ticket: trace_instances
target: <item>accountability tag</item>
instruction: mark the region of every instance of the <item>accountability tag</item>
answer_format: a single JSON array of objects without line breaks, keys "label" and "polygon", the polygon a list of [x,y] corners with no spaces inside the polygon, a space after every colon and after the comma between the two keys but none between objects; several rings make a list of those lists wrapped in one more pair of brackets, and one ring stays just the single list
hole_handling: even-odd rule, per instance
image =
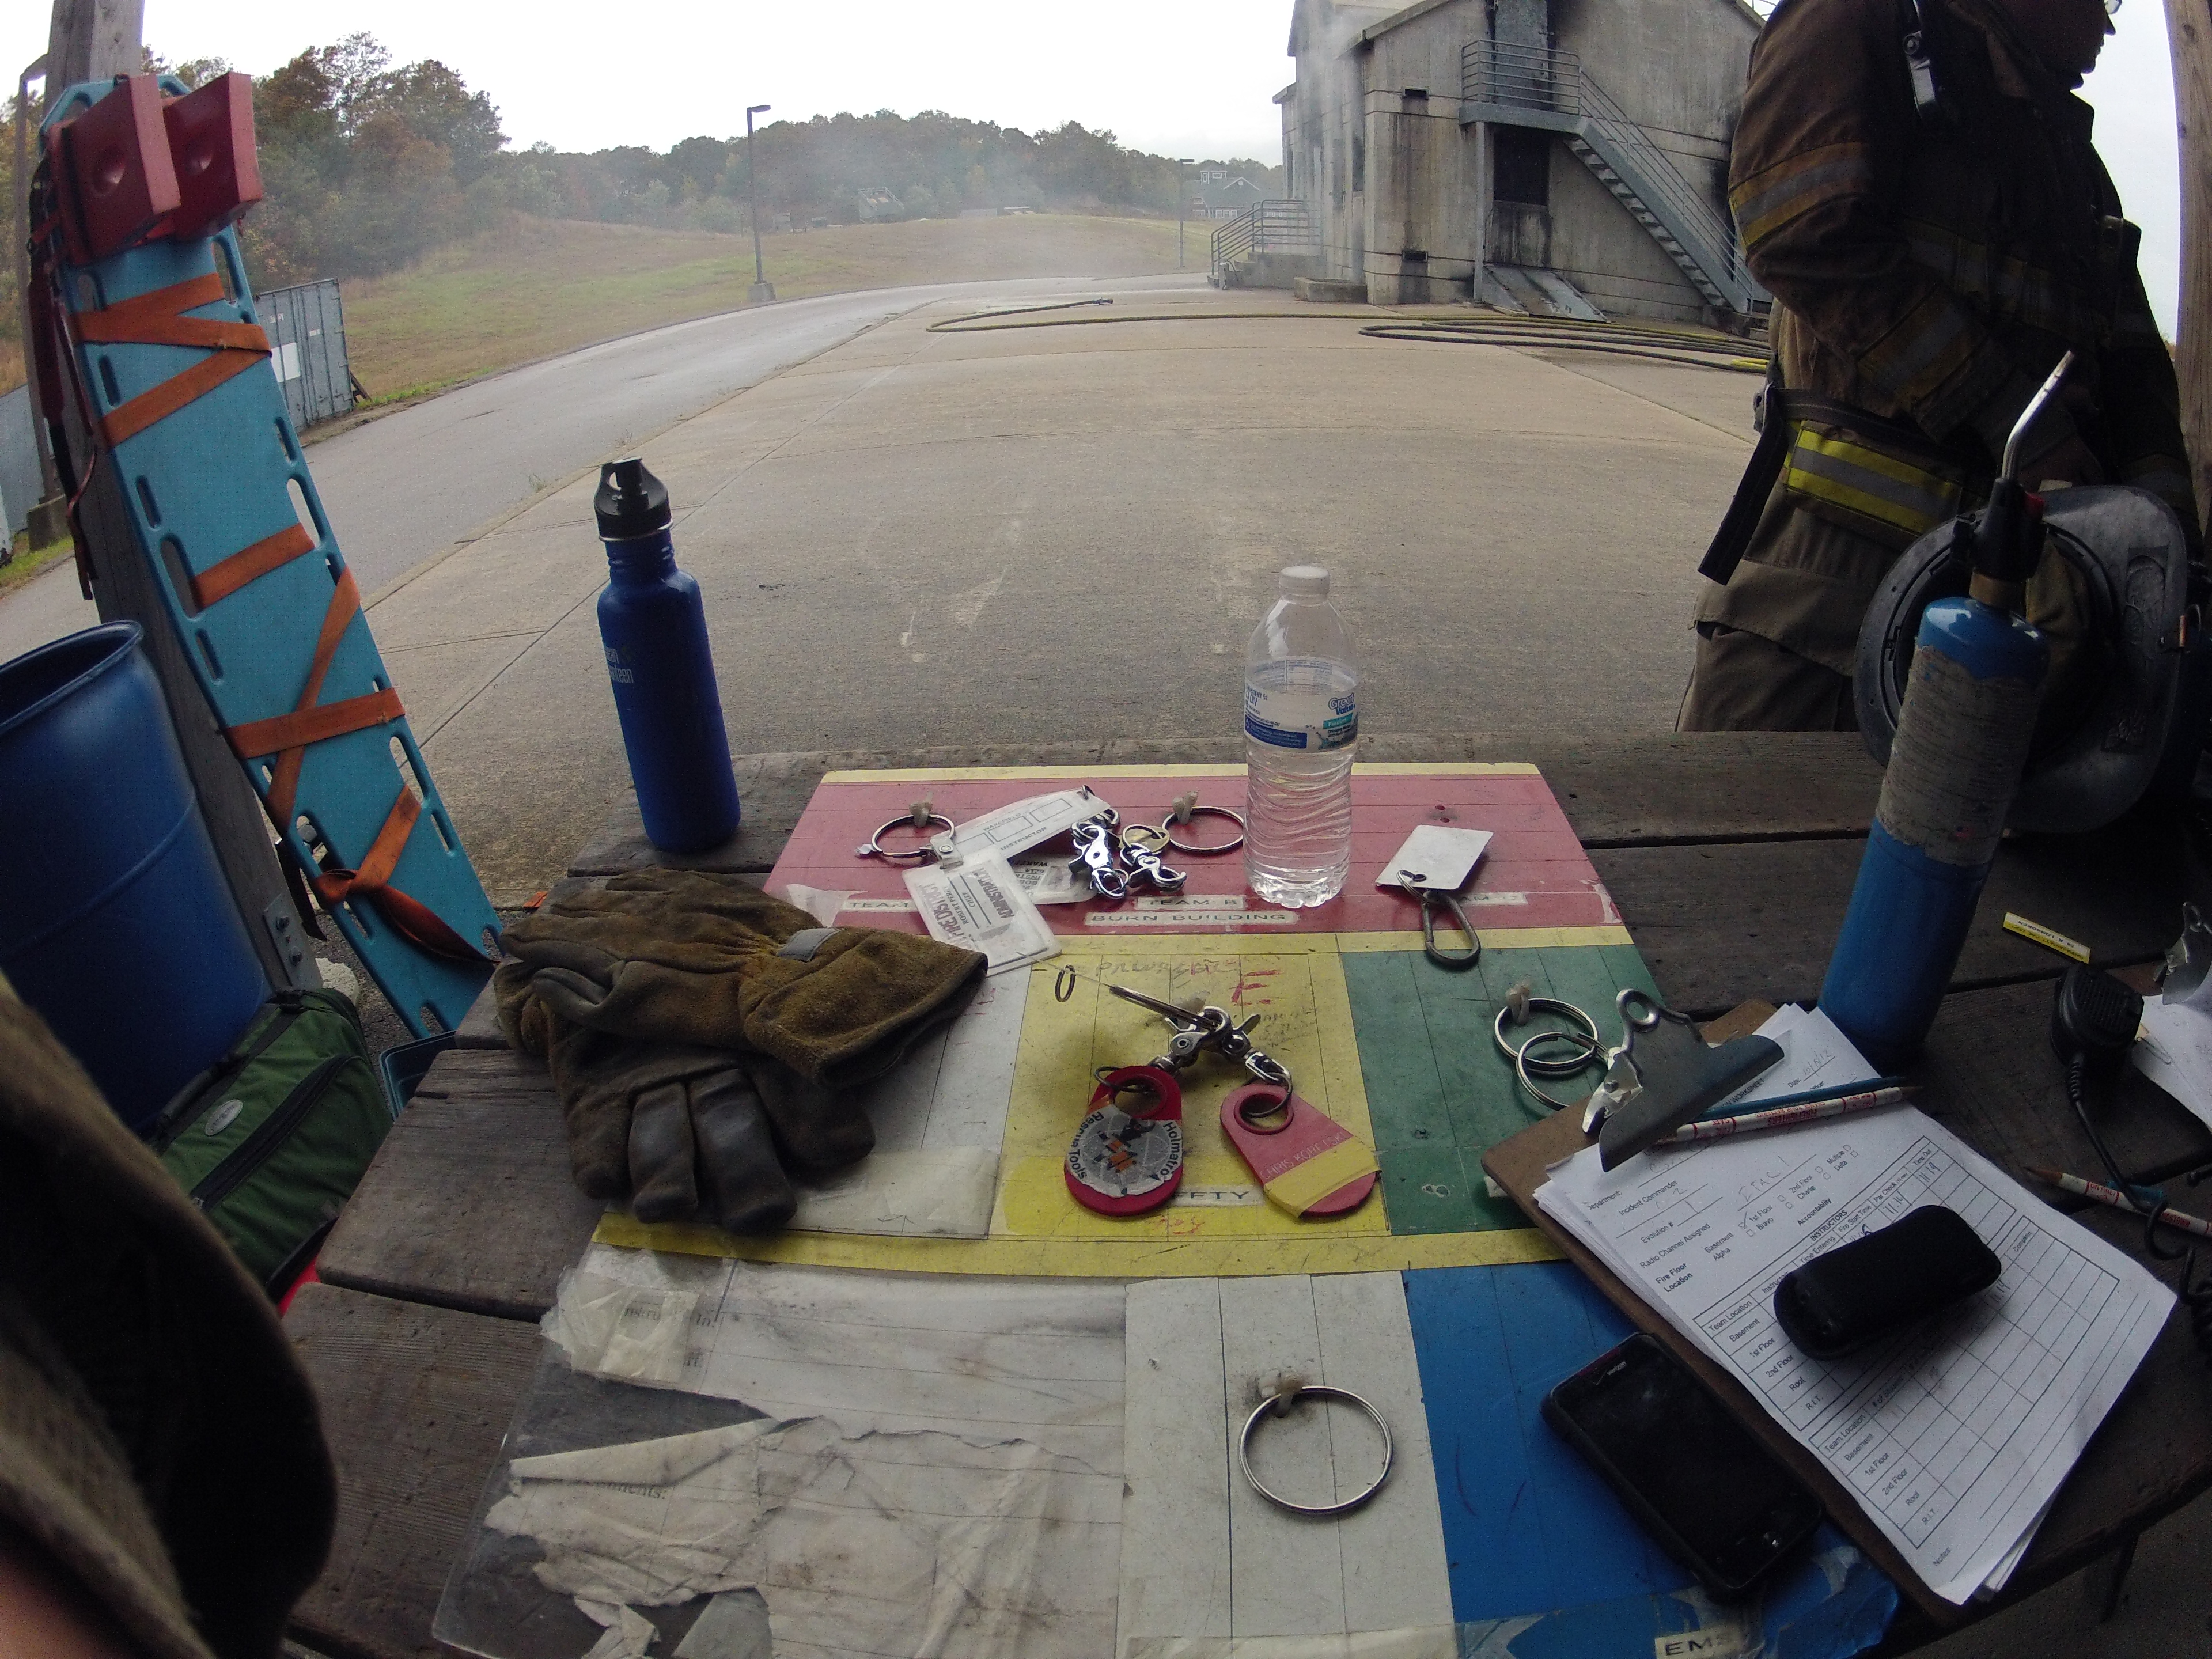
[{"label": "accountability tag", "polygon": [[1278,1085],[1255,1082],[1231,1091],[1222,1103],[1220,1119],[1224,1133],[1258,1179],[1267,1198],[1294,1216],[1333,1217],[1358,1208],[1372,1191],[1380,1169],[1371,1150],[1311,1103],[1293,1094],[1284,1108],[1284,1092]]},{"label": "accountability tag", "polygon": [[996,852],[1011,860],[1107,810],[1107,803],[1085,786],[1021,799],[994,810],[933,837],[931,844],[940,863],[952,866],[980,854]]},{"label": "accountability tag", "polygon": [[1376,887],[1393,890],[1407,883],[1417,889],[1440,893],[1458,893],[1464,886],[1493,838],[1490,831],[1452,828],[1437,823],[1418,825],[1376,878]]},{"label": "accountability tag", "polygon": [[[1063,1173],[1072,1195],[1086,1207],[1108,1215],[1134,1215],[1158,1207],[1173,1197],[1182,1179],[1184,1153],[1180,1086],[1173,1074],[1156,1066],[1140,1066],[1111,1070],[1100,1082],[1070,1146]],[[1118,1103],[1124,1094],[1148,1094],[1152,1103],[1131,1113]]]}]

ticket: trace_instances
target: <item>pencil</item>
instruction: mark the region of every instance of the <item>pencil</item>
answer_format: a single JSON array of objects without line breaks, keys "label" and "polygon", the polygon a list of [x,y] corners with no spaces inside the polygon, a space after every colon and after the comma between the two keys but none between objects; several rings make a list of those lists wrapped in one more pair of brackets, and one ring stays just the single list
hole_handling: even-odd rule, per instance
[{"label": "pencil", "polygon": [[1707,1141],[1826,1119],[1877,1108],[1906,1100],[1918,1091],[1916,1085],[1899,1085],[1735,1115],[1704,1120],[1680,1127],[1659,1145]]},{"label": "pencil", "polygon": [[1716,1106],[1703,1115],[1705,1121],[1768,1111],[1804,1103],[1831,1101],[1857,1093],[1904,1085],[1905,1078],[1896,1075],[1887,1075],[1814,1087],[1771,1097],[1743,1100]]},{"label": "pencil", "polygon": [[[2111,1187],[2063,1172],[2041,1168],[2029,1168],[2027,1172],[2036,1178],[2072,1194],[2087,1197],[2100,1204],[2136,1213],[2142,1213],[2126,1195]],[[2167,1207],[2158,1212],[2158,1221],[2199,1237],[2212,1237],[2212,1223]]]}]

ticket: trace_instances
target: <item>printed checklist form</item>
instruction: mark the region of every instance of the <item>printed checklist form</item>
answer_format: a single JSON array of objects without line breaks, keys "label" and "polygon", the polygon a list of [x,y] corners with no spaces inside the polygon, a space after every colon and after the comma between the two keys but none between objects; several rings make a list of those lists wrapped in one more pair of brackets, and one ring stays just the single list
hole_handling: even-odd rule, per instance
[{"label": "printed checklist form", "polygon": [[[1554,1166],[1536,1202],[1747,1389],[1824,1463],[1933,1590],[1954,1603],[2002,1586],[2074,1462],[2155,1340],[2175,1298],[2142,1266],[2038,1200],[1928,1116],[1903,1107],[1761,1134],[1653,1151],[1606,1173],[1594,1147]],[[1820,1362],[1797,1350],[1781,1330],[1771,1308],[1776,1283],[1798,1265],[1930,1204],[1962,1215],[2004,1263],[1999,1282],[1969,1302],[1838,1361]]]}]

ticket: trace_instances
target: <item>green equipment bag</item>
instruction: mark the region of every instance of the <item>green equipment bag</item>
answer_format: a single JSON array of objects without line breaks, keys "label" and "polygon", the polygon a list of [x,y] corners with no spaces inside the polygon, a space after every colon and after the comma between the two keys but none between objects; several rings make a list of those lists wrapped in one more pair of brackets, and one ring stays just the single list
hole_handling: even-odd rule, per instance
[{"label": "green equipment bag", "polygon": [[349,998],[332,989],[281,992],[270,1000],[229,1054],[172,1100],[146,1133],[169,1172],[271,1295],[277,1298],[308,1264],[392,1126],[392,1113],[372,1064],[358,1015]]}]

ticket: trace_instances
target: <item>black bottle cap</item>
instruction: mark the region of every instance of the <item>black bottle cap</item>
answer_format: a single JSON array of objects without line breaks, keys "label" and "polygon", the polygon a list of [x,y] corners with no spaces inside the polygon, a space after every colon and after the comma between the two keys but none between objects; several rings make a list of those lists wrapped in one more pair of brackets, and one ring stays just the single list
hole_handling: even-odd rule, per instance
[{"label": "black bottle cap", "polygon": [[666,487],[647,469],[641,459],[634,457],[603,464],[599,487],[593,498],[599,532],[603,540],[627,539],[645,536],[668,526],[672,518]]}]

